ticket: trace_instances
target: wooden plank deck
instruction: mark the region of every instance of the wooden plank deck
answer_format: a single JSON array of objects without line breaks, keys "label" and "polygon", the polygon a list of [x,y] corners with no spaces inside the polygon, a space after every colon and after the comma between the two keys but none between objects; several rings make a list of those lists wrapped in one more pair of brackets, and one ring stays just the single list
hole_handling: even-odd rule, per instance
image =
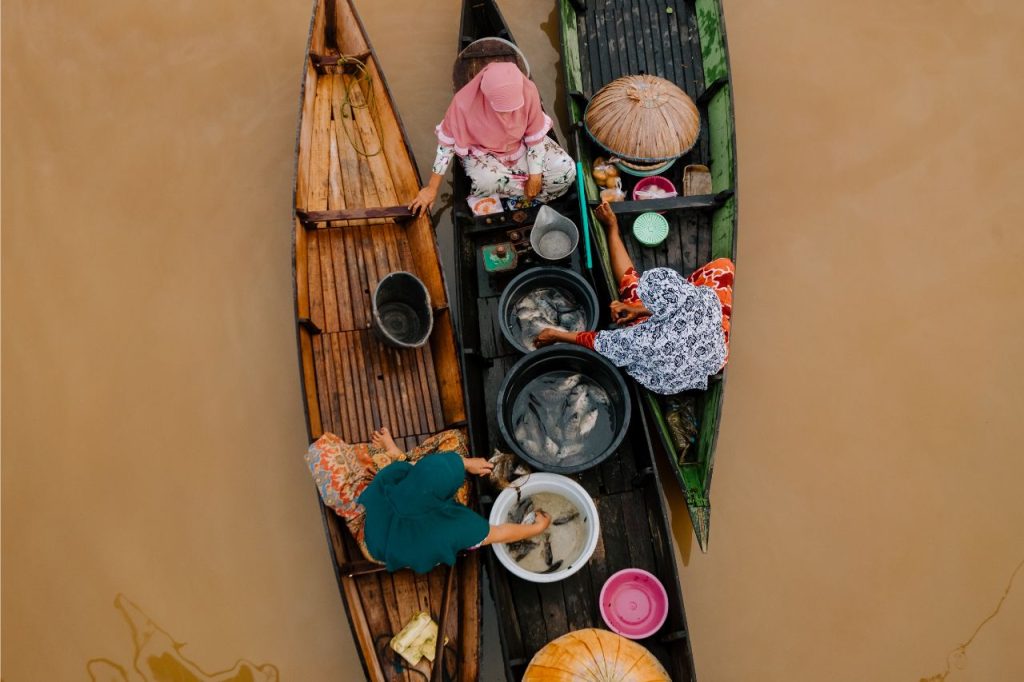
[{"label": "wooden plank deck", "polygon": [[[350,442],[367,442],[373,430],[387,424],[396,437],[431,435],[445,428],[436,368],[430,347],[399,351],[380,342],[371,328],[372,294],[381,278],[397,269],[417,273],[417,263],[405,234],[405,224],[392,217],[366,217],[338,226],[323,227],[307,234],[307,283],[311,321],[323,331],[312,339],[322,425]],[[318,79],[313,114],[311,169],[306,206],[310,212],[330,210],[365,210],[394,205],[399,198],[384,154],[362,155],[353,147],[353,139],[370,154],[380,146],[380,137],[367,109],[349,109],[342,99],[348,95],[356,105],[363,103],[361,90],[348,74],[327,74]]]}]

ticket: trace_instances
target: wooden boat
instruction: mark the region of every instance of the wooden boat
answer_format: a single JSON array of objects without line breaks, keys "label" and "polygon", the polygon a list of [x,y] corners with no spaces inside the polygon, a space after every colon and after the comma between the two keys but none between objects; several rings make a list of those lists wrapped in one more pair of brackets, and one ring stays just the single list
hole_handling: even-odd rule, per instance
[{"label": "wooden boat", "polygon": [[[416,166],[377,59],[350,0],[316,0],[303,79],[297,150],[293,254],[298,344],[307,423],[311,441],[329,430],[349,442],[367,442],[373,429],[387,424],[400,447],[410,448],[428,436],[449,428],[465,428],[465,405],[455,336],[430,217],[412,217],[407,207],[421,185]],[[460,559],[453,572],[442,566],[423,576],[404,571],[391,574],[365,560],[342,520],[320,502],[334,571],[368,680],[407,681],[423,679],[478,680],[480,612],[479,557],[474,553]],[[371,295],[382,276],[399,269],[413,273],[427,286],[434,309],[434,328],[428,344],[422,348],[397,350],[380,342],[371,328]],[[441,666],[421,662],[412,674],[398,666],[387,642],[419,611],[428,611],[450,639]]]},{"label": "wooden boat", "polygon": [[[654,653],[677,682],[695,679],[693,662],[665,497],[652,460],[651,442],[643,420],[635,413],[626,438],[615,454],[596,467],[573,476],[595,500],[601,519],[601,537],[594,555],[582,571],[558,583],[539,584],[525,581],[506,572],[490,550],[484,551],[490,584],[498,615],[498,624],[507,680],[519,680],[532,657],[546,643],[572,630],[604,626],[599,610],[599,593],[607,577],[626,567],[640,567],[657,575],[667,590],[670,603],[668,620],[657,634],[640,642]],[[530,224],[530,212],[514,213],[506,223],[500,216],[473,217],[464,207],[470,184],[457,168],[454,193],[458,269],[457,292],[470,420],[470,438],[475,453],[508,448],[500,436],[496,420],[497,394],[502,379],[521,356],[500,333],[496,313],[501,290],[515,274],[535,265],[524,259],[517,271],[493,276],[482,268],[479,247],[508,239],[507,232]],[[464,0],[459,38],[460,59],[480,60],[479,51],[467,48],[482,37],[512,38],[494,0]],[[554,208],[579,223],[578,198],[572,192],[552,203]],[[578,248],[569,267],[588,279],[599,270],[588,271]],[[494,58],[515,60],[515,54],[498,52]],[[491,500],[481,495],[482,508],[488,512]]]},{"label": "wooden boat", "polygon": [[[562,53],[568,112],[579,160],[588,168],[595,157],[606,154],[590,140],[582,124],[587,101],[604,85],[621,76],[644,73],[664,77],[682,88],[699,106],[703,127],[696,146],[664,175],[681,188],[683,167],[692,164],[711,168],[712,192],[661,200],[616,202],[614,211],[629,220],[639,212],[651,210],[665,211],[671,227],[669,238],[657,248],[646,248],[634,239],[629,229],[622,230],[626,247],[639,270],[667,265],[686,275],[714,258],[729,257],[735,261],[737,220],[735,135],[727,47],[720,0],[672,1],[656,4],[635,0],[558,0]],[[644,390],[644,406],[658,433],[658,440],[683,491],[698,544],[706,552],[710,528],[710,488],[724,396],[725,372],[713,377],[706,391],[693,391],[666,399]],[[683,451],[685,438],[672,433],[687,407],[693,410],[698,422],[696,439]],[[607,280],[611,281],[610,265],[602,233],[594,235]],[[599,189],[587,173],[586,194],[592,205],[599,199]],[[627,194],[637,179],[625,176]]]}]

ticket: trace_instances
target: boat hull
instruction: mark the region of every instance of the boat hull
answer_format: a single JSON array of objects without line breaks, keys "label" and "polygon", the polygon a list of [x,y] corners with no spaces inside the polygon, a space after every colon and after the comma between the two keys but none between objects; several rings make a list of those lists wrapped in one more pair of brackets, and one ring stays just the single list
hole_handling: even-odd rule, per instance
[{"label": "boat hull", "polygon": [[[698,104],[703,128],[695,147],[666,173],[680,188],[685,165],[706,165],[711,172],[712,194],[668,200],[663,207],[671,226],[668,239],[657,248],[646,248],[626,228],[622,233],[631,258],[640,272],[653,267],[670,267],[686,275],[715,258],[736,259],[737,213],[737,184],[733,104],[722,9],[719,0],[697,0],[695,4],[674,0],[656,6],[636,0],[615,1],[607,0],[558,0],[563,68],[567,93],[566,102],[574,143],[585,168],[602,152],[583,131],[582,122],[587,101],[604,85],[621,76],[640,73],[656,75],[676,83]],[[657,436],[658,446],[683,491],[698,546],[706,552],[710,534],[710,491],[727,371],[711,378],[708,390],[687,392],[671,404],[644,389],[642,403]],[[700,422],[694,443],[683,451],[671,412],[686,402]],[[604,236],[599,230],[594,237],[611,296],[617,297]],[[599,189],[588,172],[585,185],[588,201],[599,201]],[[625,202],[617,210],[645,210],[631,202]],[[634,212],[619,219],[631,220]]]},{"label": "boat hull", "polygon": [[[412,217],[405,208],[418,191],[420,181],[407,140],[378,61],[354,8],[348,0],[317,0],[314,9],[302,80],[296,154],[293,266],[297,342],[309,441],[330,431],[350,443],[368,442],[373,429],[388,425],[400,448],[410,449],[430,436],[447,429],[466,429],[466,410],[456,339],[433,228],[428,216]],[[407,682],[425,677],[441,679],[441,665],[431,666],[425,658],[409,673],[388,648],[388,641],[422,610],[441,625],[450,642],[441,657],[447,673],[462,682],[479,679],[480,605],[480,557],[474,552],[461,557],[452,572],[442,565],[421,576],[407,570],[390,573],[366,559],[342,519],[318,497],[331,561],[367,679]],[[433,305],[434,325],[428,344],[420,348],[400,349],[387,345],[373,332],[371,296],[381,278],[394,271],[410,271],[424,283]]]}]

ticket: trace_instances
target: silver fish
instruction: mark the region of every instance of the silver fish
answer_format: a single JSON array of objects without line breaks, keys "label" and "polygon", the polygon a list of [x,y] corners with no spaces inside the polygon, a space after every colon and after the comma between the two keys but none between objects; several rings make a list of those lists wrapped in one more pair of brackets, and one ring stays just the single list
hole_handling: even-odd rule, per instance
[{"label": "silver fish", "polygon": [[496,449],[488,461],[494,466],[488,477],[495,489],[502,490],[509,486],[510,482],[516,478],[531,473],[531,469],[512,453],[506,453]]},{"label": "silver fish", "polygon": [[583,312],[579,308],[568,312],[560,313],[558,317],[558,325],[569,331],[579,332],[584,330],[586,326],[586,321]]},{"label": "silver fish", "polygon": [[577,386],[583,378],[581,374],[572,374],[563,379],[556,384],[556,388],[559,390],[567,393]]},{"label": "silver fish", "polygon": [[514,560],[518,562],[525,558],[528,555],[536,548],[538,547],[538,542],[531,540],[523,540],[508,544],[508,549]]},{"label": "silver fish", "polygon": [[566,423],[566,432],[576,437],[585,437],[596,425],[598,414],[596,407],[597,402],[591,388],[588,384],[579,384],[571,392],[567,400],[565,413]]},{"label": "silver fish", "polygon": [[564,525],[578,518],[579,516],[579,510],[573,510],[562,515],[552,520],[552,525],[557,526]]},{"label": "silver fish", "polygon": [[549,302],[560,314],[576,310],[580,307],[575,300],[563,292],[556,289],[550,289],[551,293],[548,298]]},{"label": "silver fish", "polygon": [[514,435],[519,445],[529,454],[535,457],[539,457],[549,449],[547,441],[551,440],[545,434],[538,415],[535,410],[527,409],[519,423],[515,426]]},{"label": "silver fish", "polygon": [[516,507],[509,513],[508,520],[512,523],[522,523],[526,515],[534,511],[532,497],[526,497],[520,501]]}]

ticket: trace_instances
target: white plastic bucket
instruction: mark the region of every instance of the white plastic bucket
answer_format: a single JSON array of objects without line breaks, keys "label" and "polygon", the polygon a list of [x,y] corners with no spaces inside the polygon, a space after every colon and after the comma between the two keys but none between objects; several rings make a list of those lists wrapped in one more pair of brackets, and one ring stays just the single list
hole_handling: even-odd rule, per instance
[{"label": "white plastic bucket", "polygon": [[511,573],[525,580],[538,583],[548,583],[560,581],[578,572],[589,560],[596,548],[600,532],[598,513],[594,501],[582,486],[568,477],[550,473],[533,473],[518,479],[500,493],[492,506],[489,521],[491,525],[500,525],[507,522],[509,514],[519,502],[520,497],[515,490],[519,488],[522,497],[541,493],[553,493],[565,498],[578,508],[587,533],[581,554],[564,568],[551,573],[536,573],[521,568],[512,558],[504,544],[496,544],[492,546],[498,559]]}]

